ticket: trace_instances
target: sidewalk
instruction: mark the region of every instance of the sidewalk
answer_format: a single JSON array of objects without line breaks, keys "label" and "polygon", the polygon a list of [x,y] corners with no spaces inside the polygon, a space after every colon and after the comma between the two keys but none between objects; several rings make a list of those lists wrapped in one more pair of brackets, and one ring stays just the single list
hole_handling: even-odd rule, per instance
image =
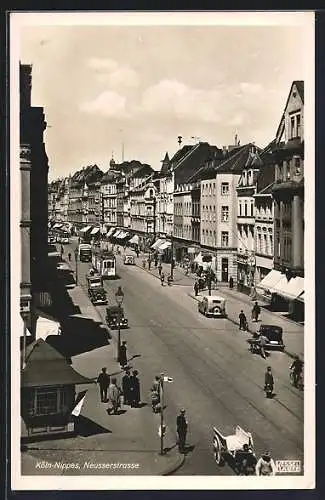
[{"label": "sidewalk", "polygon": [[[283,336],[285,347],[284,351],[290,358],[299,355],[302,359],[304,356],[304,326],[289,319],[277,312],[270,311],[264,307],[265,303],[258,301],[261,307],[261,322],[275,325],[283,327]],[[221,296],[227,300],[227,309],[228,319],[239,326],[238,314],[242,308],[248,320],[249,326],[249,332],[256,332],[256,324],[251,321],[251,311],[254,301],[250,297],[233,289],[231,289],[226,285],[219,285],[216,290],[211,289],[211,292]],[[194,274],[185,275],[184,270],[178,266],[174,270],[174,277],[173,286],[178,285],[192,287],[191,291],[187,293],[192,299],[199,300],[201,296],[209,295],[207,290],[200,292],[196,298],[193,289],[195,278]],[[159,279],[158,270],[152,265],[150,271],[148,268],[147,255],[136,258],[136,265]],[[162,263],[162,268],[165,275],[165,281],[170,273],[170,264]],[[145,258],[146,266],[144,269],[142,263]]]},{"label": "sidewalk", "polygon": [[[76,386],[76,392],[87,390],[85,401],[78,419],[78,435],[74,437],[48,439],[28,444],[25,451],[21,454],[21,474],[27,475],[168,475],[180,468],[184,461],[184,456],[177,451],[175,436],[167,435],[165,441],[166,453],[161,456],[158,430],[160,423],[160,415],[153,414],[151,406],[146,403],[140,404],[138,409],[122,405],[119,415],[108,415],[107,410],[108,404],[100,402],[98,384]],[[71,357],[73,368],[83,375],[96,380],[102,366],[106,366],[109,374],[116,377],[120,387],[123,373],[114,358],[116,347],[111,345],[116,339],[113,331],[111,344]],[[90,301],[87,294],[80,285],[67,290],[74,303],[79,306],[82,315],[86,315],[96,321],[102,322],[102,318]]]}]

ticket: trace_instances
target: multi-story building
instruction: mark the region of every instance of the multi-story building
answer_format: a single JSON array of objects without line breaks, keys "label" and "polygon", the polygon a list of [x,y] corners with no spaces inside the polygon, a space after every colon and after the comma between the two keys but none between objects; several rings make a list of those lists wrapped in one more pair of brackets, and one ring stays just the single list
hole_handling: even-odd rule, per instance
[{"label": "multi-story building", "polygon": [[246,156],[237,187],[238,208],[237,215],[237,239],[238,243],[237,258],[237,281],[239,290],[249,293],[254,291],[255,287],[255,269],[256,265],[255,254],[255,201],[254,196],[256,193],[256,185],[259,172],[262,162],[260,155],[260,150],[253,144],[249,144],[244,147],[243,152]]},{"label": "multi-story building", "polygon": [[[197,240],[193,240],[193,197],[192,190],[197,190],[197,184],[199,180],[198,174],[204,165],[209,162],[216,161],[221,157],[222,151],[215,146],[212,146],[207,143],[201,142],[193,146],[183,146],[174,156],[171,160],[171,169],[174,175],[174,229],[173,234],[176,260],[181,260],[184,256],[189,254],[193,256],[198,251]],[[197,206],[197,191],[196,193],[196,208]],[[199,229],[196,223],[196,231]]]},{"label": "multi-story building", "polygon": [[42,304],[42,293],[47,291],[48,249],[48,160],[45,149],[43,136],[46,124],[43,108],[31,106],[32,67],[28,65],[20,65],[20,155],[21,189],[22,198],[21,205],[21,262],[22,262],[20,287],[21,291],[21,311],[24,323],[30,332],[33,338],[35,338],[37,315],[34,308]]},{"label": "multi-story building", "polygon": [[143,236],[148,235],[154,237],[156,232],[156,208],[157,192],[156,187],[151,178],[143,182],[143,184],[137,186],[133,189],[129,191],[130,203],[131,230],[137,233],[141,233]]},{"label": "multi-story building", "polygon": [[102,202],[103,214],[103,223],[111,227],[117,227],[117,183],[121,176],[121,174],[112,170],[108,170],[103,176],[101,180],[101,189]]},{"label": "multi-story building", "polygon": [[303,315],[304,269],[304,81],[293,81],[280,123],[277,131],[274,150],[275,168],[275,183],[272,191],[274,199],[274,269],[282,274],[281,278],[273,287],[273,291],[286,302],[290,313]]},{"label": "multi-story building", "polygon": [[97,165],[90,165],[75,173],[70,179],[68,215],[69,221],[78,229],[80,229],[86,225],[100,225],[102,219],[100,183],[103,173]]},{"label": "multi-story building", "polygon": [[157,189],[158,193],[157,198],[157,234],[163,237],[171,235],[173,231],[174,215],[174,205],[173,201],[174,185],[174,176],[168,154],[167,152],[164,159],[162,162],[159,178],[159,185]]},{"label": "multi-story building", "polygon": [[274,233],[273,229],[274,221],[274,207],[272,191],[275,179],[275,167],[271,152],[274,142],[273,142],[262,151],[260,156],[263,162],[257,179],[256,192],[254,196],[255,202],[255,258],[256,262],[255,279],[255,284],[258,288],[259,283],[266,277],[273,268],[274,244]]}]

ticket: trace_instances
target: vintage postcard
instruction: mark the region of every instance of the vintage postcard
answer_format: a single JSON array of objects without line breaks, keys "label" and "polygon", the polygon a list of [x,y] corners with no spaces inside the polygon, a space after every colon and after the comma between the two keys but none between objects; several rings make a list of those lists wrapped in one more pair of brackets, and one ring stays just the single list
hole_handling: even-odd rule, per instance
[{"label": "vintage postcard", "polygon": [[10,15],[11,263],[11,486],[13,490],[312,489],[315,485],[314,150],[314,12],[86,12],[17,12]]}]

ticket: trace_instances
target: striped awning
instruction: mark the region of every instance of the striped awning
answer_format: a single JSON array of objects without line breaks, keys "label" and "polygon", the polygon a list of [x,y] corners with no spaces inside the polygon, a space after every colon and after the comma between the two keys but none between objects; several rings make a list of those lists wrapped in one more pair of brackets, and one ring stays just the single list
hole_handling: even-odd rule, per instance
[{"label": "striped awning", "polygon": [[64,225],[61,223],[58,223],[54,224],[54,225],[52,229],[58,229],[62,227]]},{"label": "striped awning", "polygon": [[79,231],[83,233],[84,233],[90,230],[91,228],[91,226],[87,226],[83,228]]},{"label": "striped awning", "polygon": [[151,248],[154,249],[158,248],[161,244],[165,242],[165,240],[161,239],[157,239],[159,240],[155,240],[157,241],[151,245]]},{"label": "striped awning", "polygon": [[99,227],[94,227],[90,233],[92,235],[94,235],[98,233],[100,229]]},{"label": "striped awning", "polygon": [[139,237],[138,235],[134,235],[129,241],[129,243],[134,244],[139,244]]},{"label": "striped awning", "polygon": [[117,230],[113,235],[114,238],[119,238],[119,234],[120,235],[122,231],[121,230]]},{"label": "striped awning", "polygon": [[171,247],[171,243],[170,241],[167,241],[163,242],[159,247],[158,246],[159,250],[164,250],[170,247]]},{"label": "striped awning", "polygon": [[115,228],[113,227],[111,228],[110,228],[107,234],[108,237],[112,235],[112,234],[115,230]]}]

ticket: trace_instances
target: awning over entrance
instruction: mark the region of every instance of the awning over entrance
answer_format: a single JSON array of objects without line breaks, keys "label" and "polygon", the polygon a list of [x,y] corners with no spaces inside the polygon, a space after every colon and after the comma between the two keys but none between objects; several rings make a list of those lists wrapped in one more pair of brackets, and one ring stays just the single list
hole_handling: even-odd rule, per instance
[{"label": "awning over entrance", "polygon": [[87,226],[85,227],[80,230],[80,232],[85,233],[91,229],[91,226]]},{"label": "awning over entrance", "polygon": [[299,295],[301,295],[304,290],[304,278],[300,277],[296,277],[292,278],[288,281],[287,277],[284,274],[282,278],[274,287],[275,293],[291,300],[295,300]]},{"label": "awning over entrance", "polygon": [[155,240],[157,241],[151,245],[152,250],[153,249],[156,249],[162,244],[166,241],[162,239],[157,239],[159,240]]},{"label": "awning over entrance", "polygon": [[100,229],[99,227],[94,227],[90,233],[92,235],[94,235],[98,233]]},{"label": "awning over entrance", "polygon": [[107,234],[108,237],[112,235],[115,230],[115,228],[113,227],[111,228],[110,228]]},{"label": "awning over entrance", "polygon": [[40,339],[46,340],[46,338],[50,335],[58,335],[59,333],[60,324],[58,322],[48,319],[44,317],[40,317],[37,319],[36,328],[36,340]]},{"label": "awning over entrance", "polygon": [[304,298],[305,294],[304,292],[296,299],[302,302],[304,302]]},{"label": "awning over entrance", "polygon": [[273,289],[274,285],[275,285],[281,280],[283,275],[279,271],[272,269],[261,281],[261,282],[257,284],[257,288],[260,288],[264,290],[270,290],[272,293]]},{"label": "awning over entrance", "polygon": [[120,235],[122,231],[121,230],[117,230],[113,235],[114,238],[119,238],[119,234]]},{"label": "awning over entrance", "polygon": [[139,237],[138,235],[134,235],[129,241],[129,243],[134,244],[139,244]]},{"label": "awning over entrance", "polygon": [[159,250],[164,250],[170,247],[171,247],[171,243],[172,242],[167,241],[163,242],[159,247]]},{"label": "awning over entrance", "polygon": [[62,227],[64,225],[61,223],[58,223],[54,224],[54,225],[52,229],[58,229]]}]

